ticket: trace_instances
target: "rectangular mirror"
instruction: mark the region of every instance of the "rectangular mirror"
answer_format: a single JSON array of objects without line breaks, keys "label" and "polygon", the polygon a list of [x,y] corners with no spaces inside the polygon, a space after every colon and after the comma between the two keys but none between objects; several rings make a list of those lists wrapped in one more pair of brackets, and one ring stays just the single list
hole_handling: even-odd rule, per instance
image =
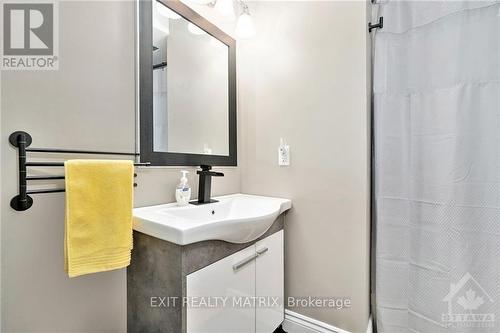
[{"label": "rectangular mirror", "polygon": [[139,0],[139,54],[140,122],[141,160],[149,161],[154,165],[236,165],[236,74],[235,43],[233,39],[178,0]]}]

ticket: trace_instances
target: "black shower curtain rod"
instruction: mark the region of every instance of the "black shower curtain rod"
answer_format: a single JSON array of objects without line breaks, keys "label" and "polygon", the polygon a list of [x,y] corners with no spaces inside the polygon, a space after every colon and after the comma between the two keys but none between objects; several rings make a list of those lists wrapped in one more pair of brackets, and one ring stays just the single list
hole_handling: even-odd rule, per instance
[{"label": "black shower curtain rod", "polygon": [[368,29],[370,33],[373,29],[381,28],[379,29],[382,29],[384,25],[384,18],[380,16],[379,21],[377,24],[372,24],[370,21],[368,24]]}]

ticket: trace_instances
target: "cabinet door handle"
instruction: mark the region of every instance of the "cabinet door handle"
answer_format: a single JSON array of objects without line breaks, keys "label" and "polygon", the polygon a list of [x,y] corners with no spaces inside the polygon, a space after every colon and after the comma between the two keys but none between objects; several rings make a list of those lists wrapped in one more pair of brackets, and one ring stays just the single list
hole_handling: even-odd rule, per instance
[{"label": "cabinet door handle", "polygon": [[259,256],[265,253],[269,250],[267,247],[264,247],[264,248],[257,250],[257,255]]},{"label": "cabinet door handle", "polygon": [[240,261],[233,265],[233,270],[236,271],[238,270],[249,263],[254,260],[259,256],[265,253],[269,250],[267,247],[264,247],[264,248],[257,250],[256,253]]},{"label": "cabinet door handle", "polygon": [[256,259],[259,255],[260,254],[255,253],[249,257],[242,260],[233,265],[233,270],[236,271],[238,270],[249,263]]}]

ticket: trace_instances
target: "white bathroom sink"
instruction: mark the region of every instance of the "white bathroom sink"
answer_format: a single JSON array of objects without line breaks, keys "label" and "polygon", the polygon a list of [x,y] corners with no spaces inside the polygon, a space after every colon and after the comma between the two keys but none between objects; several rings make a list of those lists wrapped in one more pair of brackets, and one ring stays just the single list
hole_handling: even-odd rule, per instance
[{"label": "white bathroom sink", "polygon": [[139,208],[134,209],[134,230],[164,240],[181,245],[185,245],[206,240],[221,240],[233,243],[245,243],[255,240],[267,231],[279,215],[291,208],[291,201],[286,199],[240,194],[215,197],[219,202],[199,206],[191,205],[180,207],[175,203]]}]

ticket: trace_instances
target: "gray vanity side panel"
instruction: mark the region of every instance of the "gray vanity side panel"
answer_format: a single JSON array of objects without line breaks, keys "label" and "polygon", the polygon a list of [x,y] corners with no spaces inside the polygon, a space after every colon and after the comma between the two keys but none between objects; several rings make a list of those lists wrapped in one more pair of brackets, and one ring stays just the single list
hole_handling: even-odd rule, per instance
[{"label": "gray vanity side panel", "polygon": [[153,333],[157,332],[166,333],[177,333],[182,332],[182,307],[151,307],[151,297],[177,297],[182,298],[182,293],[181,246],[160,240],[138,232],[134,232],[134,248],[132,252],[132,263],[127,269],[127,332],[132,333]]}]

